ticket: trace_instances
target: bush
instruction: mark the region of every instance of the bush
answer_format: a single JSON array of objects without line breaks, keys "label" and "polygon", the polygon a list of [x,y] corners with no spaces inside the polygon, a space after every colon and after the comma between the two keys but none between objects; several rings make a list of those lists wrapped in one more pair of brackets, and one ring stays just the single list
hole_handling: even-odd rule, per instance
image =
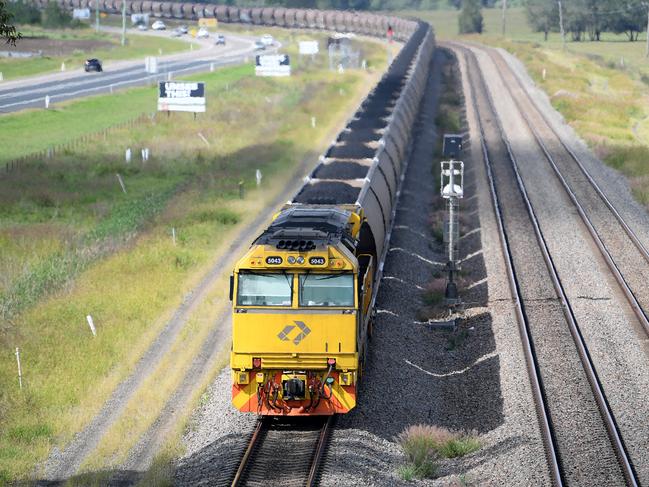
[{"label": "bush", "polygon": [[25,3],[21,0],[14,2],[9,2],[7,5],[7,11],[13,15],[13,21],[17,24],[39,24],[41,21],[41,15],[39,10],[32,5]]},{"label": "bush", "polygon": [[459,26],[459,33],[462,34],[476,33],[481,34],[483,31],[483,18],[479,0],[464,0],[462,10],[458,18]]},{"label": "bush", "polygon": [[409,462],[398,470],[400,475],[404,480],[410,480],[414,477],[421,478],[433,477],[438,469],[437,461],[440,457],[453,458],[466,455],[479,449],[480,443],[476,438],[464,432],[453,431],[443,428],[430,425],[411,425],[396,437]]},{"label": "bush", "polygon": [[72,25],[72,16],[60,7],[55,1],[50,1],[44,11],[42,23],[45,28],[55,28],[68,27]]}]

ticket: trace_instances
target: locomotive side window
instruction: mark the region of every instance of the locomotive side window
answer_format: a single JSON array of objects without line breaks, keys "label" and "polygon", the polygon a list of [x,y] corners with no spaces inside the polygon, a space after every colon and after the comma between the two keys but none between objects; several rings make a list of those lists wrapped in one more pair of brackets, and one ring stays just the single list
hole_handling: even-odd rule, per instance
[{"label": "locomotive side window", "polygon": [[293,275],[284,273],[268,273],[264,274],[258,273],[242,273],[239,274],[238,282],[237,305],[244,306],[291,306],[292,300],[292,291]]},{"label": "locomotive side window", "polygon": [[305,274],[299,275],[299,306],[310,307],[350,307],[354,306],[354,280],[352,272],[343,274]]}]

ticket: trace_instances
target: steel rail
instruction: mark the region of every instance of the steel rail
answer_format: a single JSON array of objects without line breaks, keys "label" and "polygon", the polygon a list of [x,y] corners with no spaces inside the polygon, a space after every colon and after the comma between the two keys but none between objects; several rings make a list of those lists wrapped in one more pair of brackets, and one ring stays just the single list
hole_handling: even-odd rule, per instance
[{"label": "steel rail", "polygon": [[[543,152],[564,189],[575,206],[582,220],[587,228],[604,259],[647,335],[649,335],[649,320],[641,305],[622,274],[613,257],[589,218],[574,192],[566,180],[542,139],[518,100],[512,94],[512,99],[530,131]],[[551,126],[541,111],[537,107],[537,112],[541,115],[544,121],[566,150],[578,164],[605,202],[609,205],[608,201],[581,165],[572,152],[563,142]],[[626,224],[618,213],[613,209],[613,213],[618,217],[618,221],[631,237],[642,255],[649,261],[649,256],[644,248],[630,228]],[[495,59],[494,51],[490,49],[486,52],[497,66],[506,64],[503,58],[498,54],[500,61]],[[508,86],[501,69],[497,69],[499,76],[506,87]],[[516,75],[512,73],[522,90],[529,96],[527,92]],[[531,104],[536,108],[536,104],[530,99]],[[504,69],[510,69],[506,65]]]},{"label": "steel rail", "polygon": [[[317,440],[314,445],[313,453],[306,478],[306,487],[313,487],[317,484],[318,478],[326,450],[331,431],[336,417],[332,415],[323,420],[319,431]],[[261,447],[260,439],[263,432],[269,429],[271,425],[268,417],[259,419],[248,444],[233,480],[231,486],[235,487],[244,485],[244,478],[249,470],[253,467],[254,463],[255,452]]]},{"label": "steel rail", "polygon": [[[514,73],[512,73],[518,84],[531,104],[536,108],[539,114],[560,143],[575,162],[583,174],[589,181],[595,190],[624,229],[647,262],[649,263],[649,252],[639,239],[636,234],[626,222],[622,216],[610,201],[603,191],[583,165],[581,161],[575,153],[562,138],[542,110],[538,109],[538,106],[529,93],[518,76]],[[502,59],[502,55],[498,52],[498,56]]]},{"label": "steel rail", "polygon": [[556,292],[562,304],[562,308],[585,373],[589,383],[613,448],[628,485],[637,486],[638,480],[612,412],[609,405],[586,344],[576,320],[574,313],[557,272],[556,267],[550,253],[544,236],[528,195],[526,188],[519,171],[517,162],[496,111],[494,103],[481,71],[480,77],[485,88],[484,92],[495,118],[515,174],[518,187],[522,196],[535,231],[535,235],[542,253]]},{"label": "steel rail", "polygon": [[[507,232],[504,226],[500,202],[493,175],[483,127],[475,96],[471,96],[471,102],[480,135],[480,143],[490,189],[491,199],[496,217],[497,226],[506,267],[509,285],[514,302],[527,368],[535,404],[550,476],[554,485],[558,487],[563,486],[557,452],[557,448],[552,429],[545,397],[541,385],[540,371],[537,361],[528,320],[521,298],[521,294],[515,270]],[[473,93],[477,93],[474,80],[467,62],[466,68],[469,84]],[[467,60],[467,50],[461,46],[453,45],[463,51]]]},{"label": "steel rail", "polygon": [[307,487],[312,487],[317,484],[318,476],[332,427],[336,417],[332,415],[328,417],[324,423],[319,436],[314,455],[307,480]]},{"label": "steel rail", "polygon": [[247,467],[253,451],[254,451],[258,443],[261,431],[269,427],[265,418],[258,419],[258,421],[240,464],[235,475],[231,485],[233,487],[239,486],[244,473]]}]

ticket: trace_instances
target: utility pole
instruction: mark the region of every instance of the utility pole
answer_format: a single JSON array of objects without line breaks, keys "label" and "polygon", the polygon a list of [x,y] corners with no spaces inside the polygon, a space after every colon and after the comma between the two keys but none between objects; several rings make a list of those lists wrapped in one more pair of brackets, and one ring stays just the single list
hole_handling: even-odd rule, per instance
[{"label": "utility pole", "polygon": [[100,25],[99,4],[99,0],[95,0],[95,14],[96,32],[98,33],[100,29]]},{"label": "utility pole", "polygon": [[507,4],[507,0],[503,0],[502,13],[502,36],[505,37],[506,29],[506,16]]},{"label": "utility pole", "polygon": [[649,57],[649,6],[647,6],[647,40],[645,57]]},{"label": "utility pole", "polygon": [[559,13],[560,29],[562,41],[562,48],[565,49],[565,34],[563,20],[562,4],[561,0],[558,0]]},{"label": "utility pole", "polygon": [[122,0],[122,30],[121,45],[125,47],[126,41],[126,37],[125,39],[126,31],[126,0]]}]

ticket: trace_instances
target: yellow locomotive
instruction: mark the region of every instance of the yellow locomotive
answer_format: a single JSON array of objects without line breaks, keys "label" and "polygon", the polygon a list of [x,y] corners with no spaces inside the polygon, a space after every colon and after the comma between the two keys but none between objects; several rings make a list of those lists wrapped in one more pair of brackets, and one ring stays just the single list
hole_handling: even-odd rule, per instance
[{"label": "yellow locomotive", "polygon": [[329,415],[348,412],[355,407],[357,387],[372,327],[372,315],[404,172],[408,145],[417,109],[423,93],[434,43],[433,33],[427,25],[420,23],[389,69],[324,155],[294,199],[282,209],[236,265],[230,283],[230,298],[233,302],[231,367],[233,379],[232,401],[237,410],[265,415]]},{"label": "yellow locomotive", "polygon": [[357,253],[360,229],[363,218],[362,210],[351,208],[297,206],[286,208],[277,215],[271,225],[257,240],[236,266],[231,287],[234,304],[232,365],[233,373],[233,403],[240,411],[289,415],[346,413],[356,405],[356,389],[370,325],[370,303],[372,292],[375,256]]}]

